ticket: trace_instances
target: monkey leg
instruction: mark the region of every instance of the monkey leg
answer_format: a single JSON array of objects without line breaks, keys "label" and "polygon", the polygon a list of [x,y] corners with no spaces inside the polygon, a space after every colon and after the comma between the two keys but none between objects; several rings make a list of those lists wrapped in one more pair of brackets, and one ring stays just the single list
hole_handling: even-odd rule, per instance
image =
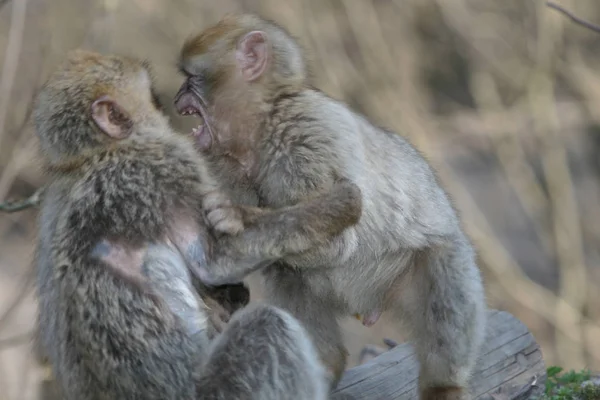
[{"label": "monkey leg", "polygon": [[320,363],[316,349],[306,331],[296,319],[284,310],[265,304],[252,304],[234,315],[223,333],[212,342],[210,351],[202,366],[197,386],[200,393],[199,399],[253,399],[274,400],[294,398],[300,400],[324,400],[328,397],[328,383],[325,370]]},{"label": "monkey leg", "polygon": [[469,246],[460,240],[455,248],[432,249],[419,256],[416,264],[402,289],[397,291],[398,309],[403,311],[400,315],[413,330],[412,336],[420,365],[419,384],[421,400],[467,400],[471,398],[468,392],[468,381],[476,360],[484,336],[485,324],[485,302],[480,274]]},{"label": "monkey leg", "polygon": [[337,319],[338,313],[334,305],[327,301],[328,299],[319,298],[311,289],[309,285],[298,275],[287,267],[279,262],[265,269],[265,283],[267,294],[267,301],[271,304],[287,311],[297,318],[310,335],[322,361],[329,373],[330,388],[335,389],[345,370],[348,354],[343,342],[341,330]]}]

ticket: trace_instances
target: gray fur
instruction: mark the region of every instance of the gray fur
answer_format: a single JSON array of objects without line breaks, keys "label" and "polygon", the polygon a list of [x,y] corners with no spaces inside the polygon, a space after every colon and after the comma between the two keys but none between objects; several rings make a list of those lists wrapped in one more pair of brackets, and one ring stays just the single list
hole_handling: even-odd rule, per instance
[{"label": "gray fur", "polygon": [[[361,187],[363,210],[359,223],[348,229],[329,246],[285,259],[286,264],[294,268],[278,265],[270,267],[264,272],[273,304],[290,307],[290,293],[284,287],[303,283],[308,289],[296,301],[300,313],[307,309],[306,302],[327,303],[337,308],[338,315],[365,314],[377,309],[389,311],[412,331],[421,364],[420,383],[422,387],[453,386],[465,387],[485,331],[485,302],[482,282],[472,247],[462,230],[456,213],[425,159],[401,136],[379,129],[341,103],[313,90],[305,89],[297,97],[279,104],[279,109],[270,120],[270,132],[289,152],[283,153],[263,142],[262,154],[270,154],[261,159],[261,175],[257,181],[262,202],[271,207],[285,206],[301,200],[311,185],[325,187],[332,185],[332,170]],[[299,122],[284,131],[274,121],[296,114],[296,109],[313,118],[314,122]],[[312,317],[294,313],[320,336],[327,335],[323,330],[331,331],[332,322],[327,321],[324,326],[311,322]],[[282,165],[295,166],[294,175],[304,179],[300,183]],[[312,145],[294,146],[301,141]]]},{"label": "gray fur", "polygon": [[[276,210],[302,204],[308,200],[339,190],[340,181],[348,181],[360,188],[362,209],[358,223],[347,224],[342,233],[309,249],[300,247],[312,245],[300,236],[297,251],[282,255],[282,260],[263,268],[268,301],[290,312],[303,323],[314,339],[322,358],[334,376],[332,384],[336,384],[345,368],[346,354],[337,319],[358,313],[364,316],[386,311],[410,329],[421,365],[420,382],[422,399],[468,399],[467,386],[485,331],[485,301],[483,285],[474,252],[448,196],[424,157],[401,135],[379,128],[344,104],[311,87],[301,72],[298,76],[302,84],[281,77],[268,68],[260,82],[209,80],[194,90],[211,101],[205,105],[208,123],[216,134],[210,149],[206,150],[215,171],[226,181],[238,182],[238,188],[249,188],[258,198],[258,205]],[[187,42],[182,51],[180,64],[188,75],[193,73],[194,60],[202,58],[204,66],[230,56],[235,50],[235,45],[227,47],[231,40],[253,30],[263,30],[273,45],[268,56],[272,66],[285,65],[284,58],[299,51],[296,42],[287,32],[256,16],[228,17]],[[209,280],[228,282],[228,276],[238,278],[248,271],[242,266],[236,270],[236,254],[226,248],[241,238],[237,236],[219,242],[218,257],[208,268]],[[254,60],[250,58],[236,65],[241,69]],[[240,76],[239,71],[230,72],[230,76]],[[284,43],[290,51],[280,51]],[[251,246],[259,246],[246,236]]]},{"label": "gray fur", "polygon": [[[151,87],[145,65],[137,60],[75,51],[46,83],[35,106],[36,129],[51,179],[41,206],[36,262],[39,309],[39,343],[67,400],[111,400],[118,399],[147,400],[194,399],[204,392],[200,379],[200,366],[214,336],[216,306],[233,311],[248,302],[247,289],[241,284],[212,288],[193,281],[190,271],[205,266],[206,256],[215,243],[204,222],[202,202],[210,193],[214,194],[218,187],[187,139],[173,134],[165,117],[151,102]],[[293,387],[318,385],[319,369],[309,372],[318,362],[308,340],[291,320],[283,324],[274,319],[265,322],[264,331],[247,331],[245,323],[234,325],[228,335],[274,346],[257,363],[274,374],[275,382],[285,382]],[[88,111],[95,98],[110,90],[117,101],[130,107],[115,120],[131,128],[130,137],[118,140],[109,139],[90,119]],[[242,364],[229,366],[232,375],[223,378],[245,381],[249,363],[255,366],[258,359],[240,357],[241,348],[225,348],[211,353],[215,357],[236,360]],[[251,392],[247,392],[250,399],[277,400],[282,386],[269,390],[272,381],[256,382],[256,375],[248,375],[247,382],[260,385],[257,397]],[[276,221],[268,218],[254,220],[268,235]],[[284,357],[297,352],[307,355],[289,359]],[[289,394],[302,399],[308,398],[300,392]],[[279,361],[289,360],[285,368],[280,368]],[[226,393],[230,385],[215,389]],[[260,393],[277,393],[272,398]]]},{"label": "gray fur", "polygon": [[328,396],[328,387],[325,370],[319,360],[317,352],[304,328],[289,313],[268,305],[254,305],[248,307],[234,316],[225,332],[214,341],[201,371],[198,399],[207,400],[325,400]]}]

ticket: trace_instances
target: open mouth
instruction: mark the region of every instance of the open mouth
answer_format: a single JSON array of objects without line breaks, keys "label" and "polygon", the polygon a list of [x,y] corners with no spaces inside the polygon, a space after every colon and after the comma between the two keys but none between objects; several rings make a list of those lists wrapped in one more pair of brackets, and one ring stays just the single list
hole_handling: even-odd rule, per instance
[{"label": "open mouth", "polygon": [[202,123],[195,128],[193,128],[191,134],[194,138],[198,147],[202,150],[206,150],[210,148],[214,139],[213,133],[209,123],[205,105],[201,98],[190,91],[182,89],[176,96],[174,101],[176,110],[180,115],[187,116],[195,116],[202,119]]}]

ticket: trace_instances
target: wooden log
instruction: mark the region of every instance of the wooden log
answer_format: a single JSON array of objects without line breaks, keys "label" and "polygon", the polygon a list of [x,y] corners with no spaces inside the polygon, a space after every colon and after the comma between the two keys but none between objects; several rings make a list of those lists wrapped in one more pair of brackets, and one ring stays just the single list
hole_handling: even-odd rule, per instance
[{"label": "wooden log", "polygon": [[[471,392],[474,399],[489,400],[521,400],[530,398],[543,392],[546,375],[546,369],[540,348],[526,326],[507,312],[493,310],[488,312],[488,323],[486,336],[480,356],[470,384]],[[404,343],[362,365],[347,370],[335,391],[334,399],[402,400],[417,399],[417,381],[419,366],[410,343]]]}]

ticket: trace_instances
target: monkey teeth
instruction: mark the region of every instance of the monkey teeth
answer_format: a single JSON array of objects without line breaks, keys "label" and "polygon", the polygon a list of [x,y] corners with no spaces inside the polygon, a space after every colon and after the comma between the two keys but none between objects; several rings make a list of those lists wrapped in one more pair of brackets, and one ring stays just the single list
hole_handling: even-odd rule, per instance
[{"label": "monkey teeth", "polygon": [[199,112],[197,110],[191,109],[186,109],[181,112],[181,115],[187,116],[192,115],[199,115]]},{"label": "monkey teeth", "polygon": [[202,132],[204,128],[204,125],[198,125],[197,127],[192,129],[192,134],[195,135],[200,135]]}]

